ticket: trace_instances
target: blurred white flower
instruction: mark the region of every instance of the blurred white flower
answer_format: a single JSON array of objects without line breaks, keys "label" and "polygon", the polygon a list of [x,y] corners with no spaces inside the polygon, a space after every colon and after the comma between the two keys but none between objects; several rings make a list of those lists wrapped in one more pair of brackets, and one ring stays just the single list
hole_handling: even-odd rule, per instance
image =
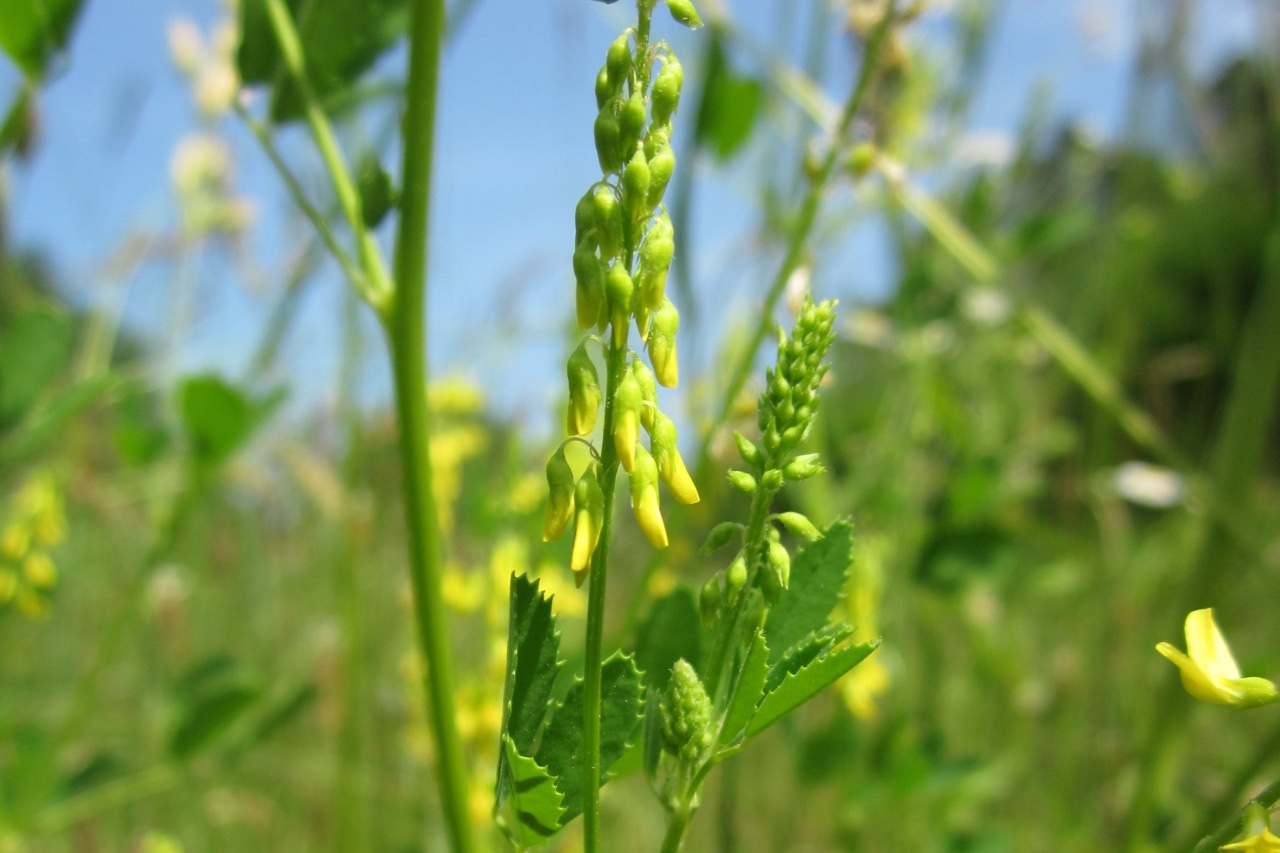
[{"label": "blurred white flower", "polygon": [[167,29],[167,37],[171,56],[175,66],[185,75],[194,74],[201,63],[204,51],[202,39],[197,26],[188,18],[182,17],[171,20]]},{"label": "blurred white flower", "polygon": [[809,265],[801,265],[792,272],[785,285],[784,296],[788,309],[792,315],[797,315],[802,305],[804,296],[809,292],[809,286],[811,278],[811,271]]},{"label": "blurred white flower", "polygon": [[1116,468],[1112,476],[1112,485],[1118,495],[1132,503],[1152,508],[1168,508],[1181,502],[1185,497],[1186,489],[1184,480],[1179,474],[1162,467],[1139,461],[1130,461]]},{"label": "blurred white flower", "polygon": [[230,165],[230,154],[224,142],[215,136],[204,134],[194,134],[181,139],[171,159],[171,178],[176,192],[181,196],[188,196],[204,190],[221,188],[226,182]]},{"label": "blurred white flower", "polygon": [[955,159],[961,166],[972,166],[998,168],[1004,167],[1012,160],[1015,149],[1014,138],[1004,130],[985,129],[967,132],[957,141]]},{"label": "blurred white flower", "polygon": [[863,345],[878,348],[885,348],[892,342],[894,335],[892,322],[880,312],[865,308],[854,308],[849,314],[845,326],[846,333],[850,340]]},{"label": "blurred white flower", "polygon": [[987,325],[996,325],[1007,319],[1011,312],[1011,307],[1008,299],[1002,292],[990,287],[975,287],[965,293],[962,309],[965,316],[974,322]]}]

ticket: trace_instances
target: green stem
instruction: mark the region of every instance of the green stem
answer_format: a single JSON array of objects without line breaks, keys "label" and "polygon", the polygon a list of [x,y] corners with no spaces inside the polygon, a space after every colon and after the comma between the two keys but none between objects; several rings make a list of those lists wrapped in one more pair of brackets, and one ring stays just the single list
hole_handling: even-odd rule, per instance
[{"label": "green stem", "polygon": [[600,468],[600,484],[604,497],[603,521],[599,542],[592,558],[589,580],[589,596],[585,644],[583,781],[584,789],[584,850],[588,853],[599,851],[599,799],[601,772],[600,743],[601,686],[603,655],[603,632],[608,562],[617,474],[619,464],[613,436],[614,399],[626,367],[627,346],[625,341],[622,346],[606,348],[607,374]]},{"label": "green stem", "polygon": [[[385,317],[390,308],[392,287],[377,243],[364,224],[359,193],[343,158],[332,127],[311,86],[306,72],[301,40],[291,14],[284,0],[266,0],[268,15],[279,45],[284,63],[303,100],[306,117],[319,152],[332,181],[339,204],[357,241],[359,262],[364,274],[353,282],[367,301]],[[419,106],[412,101],[413,85],[412,78],[406,88],[407,114]],[[432,37],[435,43],[434,54],[438,56],[440,28]],[[443,11],[436,17],[443,27]],[[432,6],[439,5],[429,0],[422,0]],[[431,105],[434,113],[434,90]]]},{"label": "green stem", "polygon": [[[1212,853],[1242,832],[1242,820],[1245,809],[1241,809],[1240,813],[1222,825],[1220,829],[1197,844],[1192,853]],[[1280,780],[1277,780],[1254,798],[1246,806],[1256,803],[1264,808],[1269,809],[1280,800]]]},{"label": "green stem", "polygon": [[669,819],[666,833],[661,846],[661,853],[678,853],[682,846],[683,838],[691,820],[693,812],[692,808],[684,805],[669,813]]},{"label": "green stem", "polygon": [[846,147],[850,129],[874,78],[883,45],[896,14],[896,0],[889,0],[884,15],[867,41],[857,82],[844,106],[834,137],[818,171],[811,180],[790,238],[783,261],[771,284],[760,313],[760,320],[732,372],[711,427],[704,435],[695,466],[695,481],[704,482],[710,463],[710,450],[713,439],[728,419],[735,403],[751,372],[757,351],[774,323],[774,312],[790,278],[800,266],[828,184]]},{"label": "green stem", "polygon": [[[1255,751],[1246,765],[1240,769],[1219,798],[1206,811],[1195,831],[1190,837],[1192,840],[1207,837],[1213,832],[1213,827],[1222,824],[1232,812],[1234,805],[1243,791],[1258,776],[1260,772],[1273,762],[1280,751],[1280,727],[1276,727],[1270,734],[1264,744]],[[1177,850],[1185,849],[1191,846],[1190,842],[1173,845],[1172,849]],[[1235,825],[1240,825],[1238,816]]]},{"label": "green stem", "polygon": [[[394,299],[385,303],[386,330],[393,370],[409,552],[409,565],[420,654],[426,668],[426,700],[437,749],[436,771],[447,831],[453,850],[467,853],[475,849],[467,806],[467,776],[456,718],[452,653],[442,587],[443,568],[429,447],[430,421],[427,403],[426,321],[427,263],[430,190],[441,40],[444,24],[442,0],[417,0],[411,6],[409,62],[403,130],[403,158],[401,210],[396,246]],[[268,0],[278,6],[283,0]]]}]

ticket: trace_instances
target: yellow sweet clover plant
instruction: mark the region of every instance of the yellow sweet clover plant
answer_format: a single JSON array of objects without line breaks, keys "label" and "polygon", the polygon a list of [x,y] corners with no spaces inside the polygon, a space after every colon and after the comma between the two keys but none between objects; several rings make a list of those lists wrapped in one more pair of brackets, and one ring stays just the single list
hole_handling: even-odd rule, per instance
[{"label": "yellow sweet clover plant", "polygon": [[1159,643],[1155,649],[1179,668],[1183,684],[1189,694],[1202,701],[1238,708],[1253,708],[1280,702],[1280,693],[1273,682],[1261,677],[1242,677],[1232,653],[1214,619],[1212,609],[1193,610],[1186,618],[1185,629],[1187,652],[1183,652],[1166,642]]}]

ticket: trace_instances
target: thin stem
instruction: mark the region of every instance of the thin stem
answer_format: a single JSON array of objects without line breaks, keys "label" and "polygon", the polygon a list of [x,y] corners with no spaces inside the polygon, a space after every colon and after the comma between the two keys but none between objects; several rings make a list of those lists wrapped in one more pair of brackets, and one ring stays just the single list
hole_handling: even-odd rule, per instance
[{"label": "thin stem", "polygon": [[709,430],[704,434],[696,465],[695,481],[704,481],[710,461],[710,447],[715,436],[728,419],[735,403],[751,372],[757,351],[774,323],[774,312],[790,278],[800,266],[824,195],[840,156],[844,152],[850,129],[879,66],[879,57],[888,32],[896,15],[896,0],[889,0],[884,15],[867,41],[857,82],[845,104],[832,141],[819,169],[810,182],[781,264],[766,296],[760,314],[760,320],[732,373],[718,410]]},{"label": "thin stem", "polygon": [[684,835],[692,818],[693,810],[686,806],[682,806],[671,812],[666,833],[664,837],[660,853],[677,853],[681,848]]},{"label": "thin stem", "polygon": [[[1194,848],[1193,853],[1210,853],[1219,849],[1242,831],[1243,808],[1240,813],[1222,825],[1220,829],[1211,835],[1205,838]],[[1254,803],[1268,809],[1280,801],[1280,780],[1277,780],[1247,804],[1245,808]]]},{"label": "thin stem", "polygon": [[[395,298],[389,305],[386,327],[394,378],[409,549],[409,565],[420,653],[426,668],[426,699],[437,748],[436,771],[447,831],[453,850],[467,853],[475,849],[467,806],[467,775],[456,719],[452,653],[442,589],[442,559],[429,450],[430,421],[427,404],[426,307],[429,207],[435,114],[444,13],[442,0],[416,0],[411,7],[409,60],[403,133],[403,160],[401,210],[396,247]],[[268,0],[277,7],[283,0]]]},{"label": "thin stem", "polygon": [[616,447],[613,440],[614,400],[626,367],[627,347],[625,343],[620,347],[610,347],[606,349],[607,375],[602,440],[600,485],[604,496],[603,521],[599,542],[592,558],[589,580],[589,596],[585,644],[583,745],[584,835],[584,853],[596,853],[599,849],[599,798],[601,771],[600,742],[601,687],[603,654],[603,632],[609,547],[611,537],[618,462]]},{"label": "thin stem", "polygon": [[284,183],[294,203],[316,230],[318,236],[353,285],[360,291],[364,290],[363,276],[355,262],[338,243],[326,217],[311,203],[299,181],[282,158],[269,128],[250,114],[238,99],[232,103],[236,114],[247,126]]},{"label": "thin stem", "polygon": [[[392,287],[377,243],[364,225],[359,194],[339,148],[334,131],[310,84],[306,72],[301,40],[291,14],[284,0],[266,0],[268,15],[279,45],[284,63],[303,101],[306,116],[319,152],[332,181],[339,204],[357,241],[359,262],[364,274],[359,280],[353,280],[362,295],[381,314],[386,315],[390,308]],[[405,90],[409,112],[417,106],[410,99],[413,93],[411,84]],[[435,55],[439,53],[437,31]],[[438,19],[443,22],[443,12]]]},{"label": "thin stem", "polygon": [[[1255,751],[1246,765],[1241,768],[1215,803],[1206,810],[1191,839],[1204,838],[1212,834],[1214,825],[1221,825],[1233,809],[1234,804],[1252,780],[1256,778],[1262,770],[1275,760],[1277,754],[1280,750],[1280,727],[1273,729],[1264,744]],[[1190,846],[1190,842],[1172,846],[1174,850],[1184,849]],[[1240,824],[1237,816],[1236,825]]]}]

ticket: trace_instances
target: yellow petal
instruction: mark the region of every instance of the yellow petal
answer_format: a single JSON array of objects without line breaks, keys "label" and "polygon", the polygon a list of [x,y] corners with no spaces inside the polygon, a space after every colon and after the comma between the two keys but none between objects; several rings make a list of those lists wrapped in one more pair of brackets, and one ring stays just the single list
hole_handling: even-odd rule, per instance
[{"label": "yellow petal", "polygon": [[1185,630],[1188,654],[1211,680],[1234,679],[1240,678],[1240,671],[1226,642],[1216,624],[1211,607],[1190,612],[1185,623]]},{"label": "yellow petal", "polygon": [[660,549],[668,547],[668,538],[660,508],[656,487],[649,487],[641,494],[640,499],[633,507],[634,514],[640,527],[653,547]]},{"label": "yellow petal", "polygon": [[1239,697],[1219,683],[1209,678],[1196,662],[1168,643],[1161,643],[1156,646],[1157,651],[1178,666],[1184,686],[1190,695],[1203,701],[1219,704],[1233,705]]},{"label": "yellow petal", "polygon": [[1280,838],[1264,827],[1262,833],[1243,840],[1222,846],[1221,850],[1231,850],[1248,851],[1248,853],[1280,853]]},{"label": "yellow petal", "polygon": [[[585,510],[579,510],[576,521],[573,544],[571,554],[571,568],[577,576],[580,572],[583,578],[590,567],[591,558],[597,545],[599,533],[589,512]],[[582,579],[577,579],[580,587]]]},{"label": "yellow petal", "polygon": [[670,462],[663,467],[664,480],[677,500],[686,505],[699,503],[700,497],[695,485],[678,451],[673,450]]},{"label": "yellow petal", "polygon": [[614,431],[615,446],[623,469],[630,473],[634,470],[635,460],[635,450],[638,440],[639,428],[637,414],[633,411],[625,410],[620,413]]}]

